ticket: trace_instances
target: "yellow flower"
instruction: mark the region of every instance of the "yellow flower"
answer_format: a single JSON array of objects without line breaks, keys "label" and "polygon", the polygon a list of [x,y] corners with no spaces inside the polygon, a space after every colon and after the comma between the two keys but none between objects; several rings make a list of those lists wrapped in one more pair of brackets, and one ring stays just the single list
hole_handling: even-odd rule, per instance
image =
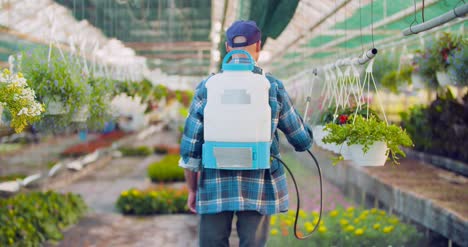
[{"label": "yellow flower", "polygon": [[151,191],[149,194],[151,195],[149,196],[156,197],[158,196],[158,193],[154,191]]},{"label": "yellow flower", "polygon": [[345,231],[350,232],[355,230],[355,227],[351,225],[350,225],[346,227],[345,230]]},{"label": "yellow flower", "polygon": [[308,233],[309,231],[309,233],[313,231],[314,229],[314,227],[312,226],[306,226],[305,228]]},{"label": "yellow flower", "polygon": [[387,215],[386,214],[386,212],[382,210],[379,210],[379,214],[383,216]]},{"label": "yellow flower", "polygon": [[299,213],[299,217],[304,218],[308,215],[302,210],[300,210]]},{"label": "yellow flower", "polygon": [[288,215],[293,216],[295,216],[296,212],[291,210],[289,212],[288,210]]},{"label": "yellow flower", "polygon": [[373,208],[369,211],[373,214],[377,213],[378,210],[375,208]]},{"label": "yellow flower", "polygon": [[355,218],[360,222],[365,222],[366,221],[366,217],[359,216],[361,217]]},{"label": "yellow flower", "polygon": [[133,196],[137,196],[141,194],[140,193],[138,190],[132,190],[131,192]]},{"label": "yellow flower", "polygon": [[383,233],[386,233],[387,234],[393,231],[394,227],[395,226],[388,226],[383,228]]},{"label": "yellow flower", "polygon": [[330,216],[333,217],[337,216],[338,215],[338,211],[336,210],[334,210],[330,212]]},{"label": "yellow flower", "polygon": [[361,219],[357,218],[353,220],[353,223],[357,224],[361,221],[359,220]]},{"label": "yellow flower", "polygon": [[303,225],[307,228],[308,227],[313,227],[313,224],[310,222],[307,222]]},{"label": "yellow flower", "polygon": [[273,225],[275,225],[277,220],[277,219],[276,215],[272,215],[274,216],[271,216],[270,220],[270,224]]},{"label": "yellow flower", "polygon": [[378,223],[377,223],[373,225],[373,227],[376,231],[377,230],[379,229],[381,225]]},{"label": "yellow flower", "polygon": [[347,209],[348,212],[352,212],[356,209],[354,207],[350,207],[348,208]]},{"label": "yellow flower", "polygon": [[290,220],[288,219],[284,221],[287,226],[291,226],[293,224],[292,220]]},{"label": "yellow flower", "polygon": [[280,232],[276,229],[272,229],[270,233],[272,234],[270,235],[274,235],[273,236],[278,234]]},{"label": "yellow flower", "polygon": [[359,228],[355,230],[354,234],[357,236],[363,235],[364,231],[363,229]]},{"label": "yellow flower", "polygon": [[318,229],[318,230],[320,233],[324,233],[327,232],[327,228],[324,226],[320,226]]},{"label": "yellow flower", "polygon": [[345,219],[341,219],[340,222],[340,223],[342,226],[346,226],[349,222]]},{"label": "yellow flower", "polygon": [[318,224],[319,220],[319,218],[314,218],[313,223],[314,225]]},{"label": "yellow flower", "polygon": [[392,224],[398,224],[399,223],[399,219],[395,217],[391,217],[393,218],[389,219],[389,222]]},{"label": "yellow flower", "polygon": [[314,217],[319,217],[319,213],[315,211],[314,211],[310,214]]},{"label": "yellow flower", "polygon": [[23,78],[24,77],[22,73],[20,72],[18,72],[17,75],[19,78]]}]

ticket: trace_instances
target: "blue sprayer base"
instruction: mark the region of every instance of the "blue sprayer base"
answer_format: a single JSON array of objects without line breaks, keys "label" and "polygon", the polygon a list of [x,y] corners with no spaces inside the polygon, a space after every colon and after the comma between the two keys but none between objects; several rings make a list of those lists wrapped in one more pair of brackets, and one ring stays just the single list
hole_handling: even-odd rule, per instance
[{"label": "blue sprayer base", "polygon": [[270,142],[257,142],[253,143],[249,142],[205,142],[203,145],[202,158],[203,168],[235,170],[245,170],[270,169]]}]

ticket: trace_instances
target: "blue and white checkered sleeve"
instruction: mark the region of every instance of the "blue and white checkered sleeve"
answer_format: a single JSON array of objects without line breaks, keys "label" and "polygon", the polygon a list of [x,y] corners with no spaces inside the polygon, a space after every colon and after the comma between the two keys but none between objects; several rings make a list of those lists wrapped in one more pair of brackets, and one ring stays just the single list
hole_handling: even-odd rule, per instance
[{"label": "blue and white checkered sleeve", "polygon": [[203,112],[206,99],[205,100],[204,91],[205,89],[203,83],[197,88],[191,105],[188,116],[185,123],[184,130],[180,146],[180,152],[181,158],[179,161],[179,166],[183,168],[188,169],[195,172],[199,171],[201,166],[202,150],[202,146],[204,142],[203,131]]},{"label": "blue and white checkered sleeve", "polygon": [[286,91],[283,85],[280,82],[278,90],[278,100],[281,104],[281,107],[279,116],[278,127],[285,135],[289,143],[299,152],[307,150],[312,146],[312,132],[308,126],[304,125],[303,120],[299,114],[293,106],[289,96]]}]

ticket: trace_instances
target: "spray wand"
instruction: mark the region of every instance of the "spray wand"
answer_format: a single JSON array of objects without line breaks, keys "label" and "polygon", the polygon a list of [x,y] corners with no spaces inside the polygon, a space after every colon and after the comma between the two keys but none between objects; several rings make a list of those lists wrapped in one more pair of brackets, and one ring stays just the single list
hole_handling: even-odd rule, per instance
[{"label": "spray wand", "polygon": [[[298,236],[297,231],[297,225],[299,216],[300,206],[300,195],[297,183],[293,174],[289,167],[278,157],[271,155],[271,157],[279,161],[286,169],[291,176],[293,182],[295,187],[297,200],[297,204],[294,225],[294,234],[296,238],[300,240],[304,240],[310,237],[316,230],[320,224],[322,215],[323,207],[323,195],[322,176],[320,167],[318,162],[316,158],[310,150],[306,150],[307,152],[314,161],[318,171],[320,187],[320,207],[319,218],[311,233],[305,236]],[[305,110],[304,115],[304,123],[306,122],[310,100],[311,100],[310,93],[307,98]],[[317,74],[317,70],[315,69],[312,71],[314,75],[310,91],[312,91],[313,86],[313,82],[315,81]]]}]

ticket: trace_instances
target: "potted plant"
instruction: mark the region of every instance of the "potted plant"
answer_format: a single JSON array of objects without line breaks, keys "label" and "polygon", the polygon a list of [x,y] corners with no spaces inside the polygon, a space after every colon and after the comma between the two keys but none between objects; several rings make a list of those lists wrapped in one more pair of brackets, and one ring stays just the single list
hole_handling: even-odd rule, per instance
[{"label": "potted plant", "polygon": [[424,84],[425,79],[424,78],[419,72],[420,69],[419,64],[416,63],[416,60],[419,55],[420,57],[420,53],[416,52],[418,53],[413,54],[413,59],[412,57],[411,65],[412,69],[410,77],[411,83],[411,88],[414,90],[419,90],[424,88],[425,82]]},{"label": "potted plant", "polygon": [[141,103],[147,102],[151,97],[153,85],[152,84],[149,80],[145,78],[138,84],[138,90],[137,94],[141,97]]},{"label": "potted plant", "polygon": [[114,84],[115,85],[114,94],[113,96],[118,96],[116,95],[124,94],[132,98],[132,99],[138,94],[139,88],[139,83],[137,82],[131,81],[125,80],[127,81],[115,81]]},{"label": "potted plant", "polygon": [[153,98],[158,101],[162,100],[163,98],[167,97],[168,93],[168,88],[163,85],[160,84],[153,87],[152,95],[153,93]]},{"label": "potted plant", "polygon": [[[437,79],[434,70],[434,60],[430,54],[428,47],[423,51],[417,50],[413,58],[413,63],[415,68],[414,70],[417,74],[412,73],[412,82],[416,85],[416,82],[422,80],[423,84],[429,88],[437,88]],[[417,78],[418,76],[419,74],[420,78]]]},{"label": "potted plant", "polygon": [[445,86],[453,83],[447,72],[449,65],[450,65],[448,59],[451,55],[451,53],[455,50],[460,46],[461,38],[460,36],[456,36],[446,32],[441,35],[442,36],[435,41],[430,47],[431,58],[433,61],[434,69],[436,72],[436,76],[440,86]]},{"label": "potted plant", "polygon": [[[50,49],[50,59],[48,59],[48,51],[45,49],[38,48],[30,53],[23,54],[22,66],[25,76],[28,80],[29,85],[36,93],[40,101],[46,105],[46,114],[54,116],[61,115],[56,118],[54,124],[61,126],[66,126],[72,119],[74,114],[81,110],[84,105],[89,101],[89,85],[81,72],[81,68],[76,59],[71,59],[64,57],[60,51],[56,48]],[[54,126],[46,126],[50,128]]]},{"label": "potted plant", "polygon": [[339,144],[346,142],[349,146],[352,155],[352,159],[357,165],[366,166],[383,166],[389,155],[393,163],[398,164],[398,155],[405,157],[405,153],[400,149],[400,146],[412,146],[412,141],[405,131],[398,126],[394,125],[389,125],[373,116],[365,117],[357,115],[350,120],[352,124],[339,125],[334,123],[327,124],[326,128],[330,133],[322,140],[327,143],[332,142]]},{"label": "potted plant", "polygon": [[111,103],[111,96],[108,89],[114,87],[112,80],[104,78],[98,78],[92,75],[88,78],[88,82],[91,87],[91,95],[89,104],[90,108],[89,117],[87,122],[88,128],[93,129],[99,129],[103,128],[105,123],[112,119],[111,108],[110,101]]},{"label": "potted plant", "polygon": [[314,138],[315,142],[320,146],[325,149],[329,149],[335,148],[337,153],[347,152],[347,148],[340,145],[336,145],[329,143],[325,143],[321,140],[330,133],[324,126],[329,123],[334,123],[339,125],[348,124],[350,120],[350,115],[357,114],[362,116],[366,116],[369,114],[377,118],[378,117],[375,111],[371,109],[367,113],[367,104],[364,104],[359,107],[354,106],[352,107],[348,107],[338,110],[333,106],[323,112],[321,119],[321,123],[324,125],[318,125],[313,128]]},{"label": "potted plant", "polygon": [[467,40],[462,40],[457,48],[453,50],[447,60],[448,64],[449,64],[448,69],[449,78],[453,78],[457,86],[468,86],[468,47]]},{"label": "potted plant", "polygon": [[36,101],[35,97],[35,93],[32,89],[28,87],[26,80],[21,73],[15,74],[6,69],[0,73],[0,105],[2,105],[3,110],[10,118],[10,126],[18,133],[20,132],[28,125],[39,120],[44,108],[42,104]]},{"label": "potted plant", "polygon": [[314,137],[314,138],[316,145],[325,149],[329,149],[327,148],[329,147],[322,142],[322,138],[327,134],[324,129],[326,124],[333,121],[333,118],[336,107],[334,106],[330,106],[330,107],[323,111],[320,117],[320,124],[315,126],[313,126],[312,130]]}]

